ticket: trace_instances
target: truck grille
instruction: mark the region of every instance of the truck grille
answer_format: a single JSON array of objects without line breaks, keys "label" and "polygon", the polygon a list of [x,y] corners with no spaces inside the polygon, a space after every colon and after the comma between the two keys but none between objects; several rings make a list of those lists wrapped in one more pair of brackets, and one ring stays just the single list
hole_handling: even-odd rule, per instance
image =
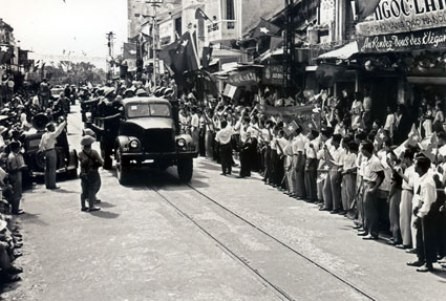
[{"label": "truck grille", "polygon": [[142,142],[142,146],[145,152],[157,153],[166,152],[171,152],[175,151],[175,142],[174,133],[173,129],[149,129],[144,131],[144,135],[141,140]]}]

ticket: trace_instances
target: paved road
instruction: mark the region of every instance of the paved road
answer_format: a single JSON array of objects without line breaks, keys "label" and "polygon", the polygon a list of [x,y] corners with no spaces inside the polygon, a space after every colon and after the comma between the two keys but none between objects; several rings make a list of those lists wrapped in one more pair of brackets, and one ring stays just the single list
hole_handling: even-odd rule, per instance
[{"label": "paved road", "polygon": [[[174,169],[164,173],[142,171],[135,174],[133,184],[126,187],[120,186],[112,172],[102,171],[103,188],[100,194],[103,210],[95,214],[81,213],[79,201],[79,179],[60,182],[60,191],[47,191],[40,186],[25,194],[24,210],[28,213],[21,218],[25,244],[20,262],[24,268],[23,281],[4,293],[3,297],[7,300],[269,300],[442,300],[446,292],[446,274],[419,274],[404,264],[414,257],[380,242],[367,242],[357,238],[349,220],[317,211],[314,205],[292,199],[263,184],[259,178],[241,179],[220,176],[218,165],[201,158],[196,161],[196,170],[191,186],[178,183]],[[70,114],[70,140],[78,146],[80,129],[78,115]]]}]

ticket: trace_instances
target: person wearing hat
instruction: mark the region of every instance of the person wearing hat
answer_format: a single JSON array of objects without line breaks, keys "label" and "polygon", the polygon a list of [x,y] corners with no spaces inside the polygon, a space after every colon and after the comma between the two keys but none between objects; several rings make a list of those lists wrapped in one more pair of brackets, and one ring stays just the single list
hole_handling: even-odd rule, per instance
[{"label": "person wearing hat", "polygon": [[[97,169],[103,165],[103,161],[101,157],[97,151],[92,149],[92,145],[96,140],[95,138],[89,135],[84,135],[81,140],[81,144],[83,148],[81,152],[79,152],[78,158],[79,158],[81,169],[81,175],[80,173],[82,190],[81,195],[81,211],[87,211],[91,212],[101,210],[97,207],[95,205],[98,201],[96,195],[100,189],[101,185],[101,179]],[[86,206],[86,201],[88,198],[88,209]]]},{"label": "person wearing hat", "polygon": [[12,215],[19,215],[25,213],[20,208],[20,202],[22,198],[22,170],[26,168],[23,157],[20,152],[21,146],[20,142],[16,141],[12,141],[9,146],[10,150],[7,160],[7,170],[9,175],[9,179],[12,186],[13,194],[10,199],[12,210]]},{"label": "person wearing hat", "polygon": [[59,189],[56,185],[56,179],[57,157],[57,153],[55,147],[56,147],[57,139],[64,129],[66,125],[66,121],[62,119],[62,121],[57,127],[52,123],[47,124],[46,128],[46,132],[42,135],[39,147],[39,150],[44,153],[45,159],[45,184],[47,189]]}]

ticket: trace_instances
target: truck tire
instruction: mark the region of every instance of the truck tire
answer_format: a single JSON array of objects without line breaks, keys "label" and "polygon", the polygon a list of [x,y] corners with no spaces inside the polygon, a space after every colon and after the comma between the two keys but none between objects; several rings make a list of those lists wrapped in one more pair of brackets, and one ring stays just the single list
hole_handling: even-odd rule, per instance
[{"label": "truck tire", "polygon": [[192,158],[188,158],[186,159],[182,159],[178,161],[177,166],[177,170],[179,177],[180,181],[184,183],[188,183],[191,181],[193,173],[193,160]]},{"label": "truck tire", "polygon": [[116,161],[116,170],[117,178],[120,184],[124,185],[128,184],[128,179],[129,169],[128,162],[124,162],[126,161],[122,159],[121,151],[118,149],[116,152],[116,157],[115,155]]}]

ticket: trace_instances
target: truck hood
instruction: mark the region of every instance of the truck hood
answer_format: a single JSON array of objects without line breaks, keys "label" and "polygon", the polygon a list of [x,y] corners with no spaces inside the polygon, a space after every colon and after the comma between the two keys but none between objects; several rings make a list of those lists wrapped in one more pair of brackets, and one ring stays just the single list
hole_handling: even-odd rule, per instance
[{"label": "truck hood", "polygon": [[127,123],[136,125],[146,130],[147,129],[170,129],[174,128],[174,124],[172,120],[168,118],[162,118],[154,117],[152,118],[141,118],[129,119],[125,122]]}]

